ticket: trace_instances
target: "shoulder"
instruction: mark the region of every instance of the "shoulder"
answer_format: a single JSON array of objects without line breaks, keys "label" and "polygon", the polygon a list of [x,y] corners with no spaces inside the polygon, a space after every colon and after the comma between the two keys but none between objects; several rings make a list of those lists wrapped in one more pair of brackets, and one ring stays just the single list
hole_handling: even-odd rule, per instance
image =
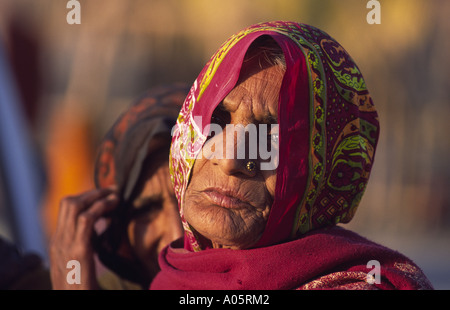
[{"label": "shoulder", "polygon": [[405,289],[409,290],[424,289],[433,289],[433,287],[421,269],[409,258],[397,251],[367,239],[356,233],[341,227],[334,227],[309,233],[311,240],[321,241],[321,245],[317,250],[327,264],[323,267],[327,271],[318,277],[301,286],[300,289]]}]

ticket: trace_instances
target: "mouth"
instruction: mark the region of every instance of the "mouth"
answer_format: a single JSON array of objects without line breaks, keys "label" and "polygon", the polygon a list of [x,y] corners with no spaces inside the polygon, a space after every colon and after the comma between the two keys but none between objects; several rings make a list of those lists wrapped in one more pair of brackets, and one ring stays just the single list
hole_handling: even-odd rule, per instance
[{"label": "mouth", "polygon": [[230,209],[249,208],[247,207],[252,206],[235,192],[229,190],[225,190],[220,188],[207,188],[203,192],[212,203],[219,206]]}]

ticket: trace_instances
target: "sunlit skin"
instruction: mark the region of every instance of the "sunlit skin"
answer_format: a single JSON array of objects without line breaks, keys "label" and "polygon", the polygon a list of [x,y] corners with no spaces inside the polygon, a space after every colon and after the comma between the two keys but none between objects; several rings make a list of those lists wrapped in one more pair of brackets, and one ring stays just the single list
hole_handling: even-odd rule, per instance
[{"label": "sunlit skin", "polygon": [[[257,243],[264,230],[275,194],[276,170],[260,170],[260,160],[254,159],[257,169],[250,171],[246,170],[247,159],[228,158],[224,155],[221,159],[202,156],[194,164],[191,180],[186,191],[184,209],[184,215],[187,222],[200,234],[211,241],[211,245],[216,248],[246,249]],[[226,135],[225,124],[240,124],[245,126],[251,123],[258,124],[269,124],[276,123],[278,112],[278,98],[284,72],[277,66],[266,65],[258,58],[251,61],[244,62],[237,85],[227,96],[215,111],[211,121],[223,125],[223,135]],[[224,153],[226,149],[226,143],[234,143],[234,150],[237,151],[237,134],[234,141],[224,141]],[[221,139],[221,134],[210,139]],[[259,139],[266,138],[270,139],[270,137],[258,137]]]}]

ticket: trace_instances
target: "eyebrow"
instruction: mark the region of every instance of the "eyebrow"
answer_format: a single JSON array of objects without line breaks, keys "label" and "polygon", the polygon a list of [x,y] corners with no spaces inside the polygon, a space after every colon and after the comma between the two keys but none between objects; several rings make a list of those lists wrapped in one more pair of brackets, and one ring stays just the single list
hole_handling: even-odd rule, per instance
[{"label": "eyebrow", "polygon": [[[263,123],[270,124],[278,124],[278,117],[271,114],[267,115],[265,115],[263,119]],[[225,107],[224,102],[223,100],[222,102],[220,102],[216,108],[217,108],[222,111],[227,112],[231,112]]]},{"label": "eyebrow", "polygon": [[154,194],[150,196],[145,197],[136,199],[133,204],[137,204],[141,206],[146,205],[154,204],[162,202],[162,196],[159,192],[158,194]]},{"label": "eyebrow", "polygon": [[220,102],[216,108],[220,109],[222,111],[229,112],[229,109],[228,111],[224,104],[224,101],[223,101],[221,102]]},{"label": "eyebrow", "polygon": [[136,217],[145,214],[149,212],[151,213],[156,212],[162,209],[163,198],[160,194],[156,194],[148,197],[140,198],[136,200],[132,203],[132,208],[128,211],[131,213],[129,213],[132,217]]}]

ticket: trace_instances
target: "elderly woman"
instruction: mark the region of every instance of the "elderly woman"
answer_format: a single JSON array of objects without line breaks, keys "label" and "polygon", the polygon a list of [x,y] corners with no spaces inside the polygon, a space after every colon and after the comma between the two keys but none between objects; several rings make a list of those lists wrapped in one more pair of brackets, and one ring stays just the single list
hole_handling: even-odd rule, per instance
[{"label": "elderly woman", "polygon": [[260,23],[243,30],[226,41],[206,65],[192,86],[179,115],[171,146],[170,169],[184,229],[184,238],[174,242],[162,251],[159,260],[161,270],[151,284],[152,289],[430,289],[431,285],[422,272],[411,260],[401,254],[370,241],[337,225],[351,221],[365,189],[373,164],[379,131],[378,117],[361,72],[342,46],[321,30],[308,25],[290,22]]},{"label": "elderly woman", "polygon": [[[190,89],[182,83],[153,88],[131,105],[119,118],[105,136],[100,146],[95,166],[94,178],[97,189],[62,199],[56,231],[52,239],[50,251],[52,284],[54,289],[147,289],[153,278],[159,270],[157,258],[159,253],[167,244],[183,235],[176,199],[170,179],[168,161],[172,129],[184,98]],[[66,281],[66,276],[69,271],[66,267],[67,262],[74,259],[79,260],[81,267],[81,281],[79,285],[71,284]],[[106,228],[97,238],[94,227],[102,217],[106,218]],[[105,272],[97,272],[94,263],[95,252],[103,264],[110,269]],[[96,273],[102,274],[97,280]]]}]

